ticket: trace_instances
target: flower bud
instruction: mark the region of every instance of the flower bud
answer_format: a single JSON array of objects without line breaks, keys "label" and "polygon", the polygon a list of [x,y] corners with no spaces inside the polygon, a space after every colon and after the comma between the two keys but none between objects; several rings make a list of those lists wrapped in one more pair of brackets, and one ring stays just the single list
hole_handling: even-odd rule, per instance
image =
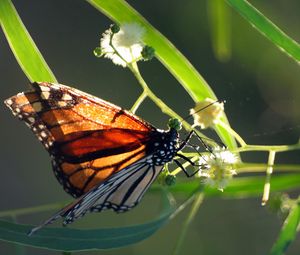
[{"label": "flower bud", "polygon": [[150,60],[154,57],[155,53],[155,49],[151,47],[146,45],[147,46],[144,46],[142,51],[141,54],[144,60]]},{"label": "flower bud", "polygon": [[96,47],[93,52],[96,57],[100,58],[103,54],[102,55],[102,51],[101,47]]}]

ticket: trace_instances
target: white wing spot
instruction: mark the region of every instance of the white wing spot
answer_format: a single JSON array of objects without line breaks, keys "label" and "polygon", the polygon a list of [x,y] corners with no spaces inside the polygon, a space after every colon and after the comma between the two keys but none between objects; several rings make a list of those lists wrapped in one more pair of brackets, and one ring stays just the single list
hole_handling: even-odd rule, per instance
[{"label": "white wing spot", "polygon": [[50,95],[50,92],[42,92],[41,95],[44,99],[49,99]]},{"label": "white wing spot", "polygon": [[13,103],[14,102],[10,99],[9,99],[4,102],[8,105],[12,105]]},{"label": "white wing spot", "polygon": [[45,86],[40,86],[42,91],[46,92],[50,91],[50,88]]},{"label": "white wing spot", "polygon": [[36,121],[35,120],[33,117],[29,117],[28,120],[31,124],[32,123]]},{"label": "white wing spot", "polygon": [[74,99],[72,97],[72,96],[66,93],[64,95],[63,93],[62,100],[66,100],[66,101]]},{"label": "white wing spot", "polygon": [[67,106],[67,102],[63,101],[59,101],[58,104],[60,107],[63,107]]},{"label": "white wing spot", "polygon": [[46,136],[47,138],[47,133],[44,131],[42,131],[41,134],[41,136],[45,138]]}]

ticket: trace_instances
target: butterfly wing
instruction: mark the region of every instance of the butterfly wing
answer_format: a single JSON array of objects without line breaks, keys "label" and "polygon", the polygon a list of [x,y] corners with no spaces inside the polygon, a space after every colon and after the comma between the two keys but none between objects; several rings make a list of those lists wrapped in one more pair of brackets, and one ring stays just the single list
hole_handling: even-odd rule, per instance
[{"label": "butterfly wing", "polygon": [[52,164],[55,175],[66,191],[75,197],[79,197],[114,174],[146,156],[147,144],[151,137],[151,133],[155,131],[154,127],[119,107],[78,90],[63,85],[43,82],[44,83],[33,83],[31,91],[21,93],[6,100],[6,104],[18,118],[25,122],[47,149],[52,158]]},{"label": "butterfly wing", "polygon": [[30,231],[29,235],[31,235],[43,226],[47,225],[60,218],[64,218],[64,225],[71,223],[76,219],[82,217],[87,211],[100,211],[111,208],[118,212],[124,212],[136,206],[141,199],[145,192],[160,172],[163,166],[150,166],[147,162],[151,157],[151,155],[129,166],[122,171],[115,173],[108,179],[99,185],[93,188],[85,194],[78,198],[76,200],[59,211],[50,218],[40,225]]}]

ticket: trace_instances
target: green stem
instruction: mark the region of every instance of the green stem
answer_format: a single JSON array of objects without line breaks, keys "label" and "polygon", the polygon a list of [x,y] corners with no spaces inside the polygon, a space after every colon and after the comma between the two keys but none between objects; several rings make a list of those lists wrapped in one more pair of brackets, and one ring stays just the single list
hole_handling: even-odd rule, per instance
[{"label": "green stem", "polygon": [[242,147],[248,146],[247,145],[245,141],[244,141],[240,135],[233,130],[230,126],[225,123],[221,121],[218,121],[218,124],[228,131],[239,143],[241,146]]},{"label": "green stem", "polygon": [[[252,151],[275,151],[276,153],[285,152],[289,151],[300,150],[300,143],[296,143],[298,144],[288,145],[245,145],[244,147],[240,147],[232,150],[230,150],[230,152],[235,153],[245,152]],[[193,153],[183,153],[188,157],[197,155],[197,153]]]},{"label": "green stem", "polygon": [[144,100],[147,98],[147,92],[144,90],[142,93],[131,108],[131,112],[133,113],[137,112],[136,111]]},{"label": "green stem", "polygon": [[117,56],[119,56],[127,65],[127,66],[134,75],[143,89],[143,93],[142,94],[135,103],[132,108],[133,112],[135,112],[142,101],[148,96],[162,111],[168,115],[181,121],[183,125],[187,131],[191,131],[192,129],[191,125],[184,120],[174,111],[169,107],[159,98],[152,92],[140,73],[136,60],[135,60],[130,63],[127,62],[118,51],[114,46],[112,42],[113,37],[114,33],[110,36],[110,40],[109,44],[112,48]]},{"label": "green stem", "polygon": [[243,147],[238,148],[233,151],[237,152],[256,151],[266,151],[283,152],[295,150],[299,150],[300,148],[300,143],[296,143],[298,144],[290,145],[247,145]]},{"label": "green stem", "polygon": [[184,120],[183,120],[181,116],[180,116],[174,111],[169,107],[159,98],[153,93],[143,78],[140,73],[136,62],[134,62],[128,64],[128,67],[134,75],[138,81],[141,86],[142,86],[143,90],[152,101],[166,114],[174,118],[176,118],[180,120],[185,128],[185,129],[189,131],[193,129],[192,128],[191,125]]},{"label": "green stem", "polygon": [[276,153],[275,151],[270,151],[269,154],[268,160],[268,164],[266,172],[266,179],[265,181],[263,194],[262,201],[262,205],[265,205],[268,200],[269,200],[270,188],[270,184],[271,176],[273,172],[273,167],[275,159]]},{"label": "green stem", "polygon": [[210,25],[211,39],[214,52],[217,59],[222,62],[226,62],[230,59],[231,55],[231,25],[232,27],[231,20],[231,11],[223,0],[207,0],[207,11]]},{"label": "green stem", "polygon": [[[268,164],[248,163],[242,163],[236,165],[237,172],[240,174],[241,173],[254,173],[265,172],[265,171],[268,166]],[[300,165],[298,164],[289,165],[287,164],[274,164],[273,166],[273,170],[277,172],[285,172],[289,171],[292,172],[296,172],[300,171]]]},{"label": "green stem", "polygon": [[195,197],[193,204],[188,216],[185,220],[182,228],[181,229],[180,235],[175,247],[173,254],[174,255],[178,255],[182,246],[183,243],[188,229],[195,216],[199,209],[202,203],[204,196],[202,192],[198,192]]},{"label": "green stem", "polygon": [[174,211],[170,217],[170,219],[172,219],[174,218],[180,213],[190,204],[194,201],[197,194],[203,192],[204,187],[203,185],[199,183],[199,185],[191,195],[182,203],[180,205],[177,209],[176,207],[175,213]]},{"label": "green stem", "polygon": [[[268,164],[260,163],[238,163],[240,164],[235,164],[235,168],[238,174],[245,173],[258,173],[265,172],[269,165]],[[277,172],[286,172],[284,173],[291,172],[300,172],[300,164],[274,164],[273,166],[273,170]],[[189,157],[191,161],[194,162],[199,159],[199,155],[194,154],[196,153],[191,153],[191,155],[190,156],[186,153],[183,154],[188,157]],[[174,169],[170,174],[172,175],[176,175],[181,172],[181,168],[177,167],[179,168]],[[186,168],[191,164],[188,162],[184,162],[186,163],[182,164],[184,168]]]},{"label": "green stem", "polygon": [[[235,168],[238,174],[239,173],[258,173],[265,172],[267,167],[271,166],[269,164],[259,163],[247,163],[243,162],[241,163],[235,164]],[[295,172],[299,172],[300,170],[300,164],[273,164],[272,166],[274,171],[275,170],[278,172],[288,172],[286,171]],[[200,156],[196,153],[182,153],[187,157],[189,157],[192,162],[198,161],[199,157]],[[172,175],[176,175],[181,172],[181,168],[177,166],[177,168],[173,170],[170,174]],[[181,165],[185,168],[186,168],[191,165],[188,161]],[[200,155],[204,155],[204,152],[203,154]]]}]

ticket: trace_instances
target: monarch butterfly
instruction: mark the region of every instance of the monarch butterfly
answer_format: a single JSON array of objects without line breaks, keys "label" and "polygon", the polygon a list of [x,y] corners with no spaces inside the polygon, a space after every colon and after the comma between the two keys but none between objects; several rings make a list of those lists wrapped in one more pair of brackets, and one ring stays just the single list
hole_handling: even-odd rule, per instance
[{"label": "monarch butterfly", "polygon": [[[175,156],[186,158],[178,152],[185,147],[192,134],[191,132],[184,141],[180,142],[178,132],[179,126],[177,121],[170,122],[170,129],[166,131],[157,129],[145,121],[115,105],[73,88],[64,85],[45,82],[31,84],[32,90],[20,93],[6,100],[5,103],[19,119],[24,121],[34,133],[48,151],[51,157],[52,165],[55,176],[66,192],[76,198],[73,202],[60,210],[40,225],[31,230],[30,235],[42,227],[51,223],[59,218],[63,218],[63,225],[69,224],[89,211],[98,212],[107,209],[112,209],[117,212],[125,212],[138,204],[145,192],[161,171],[165,163],[172,161]],[[176,159],[177,164],[182,167]]]}]

